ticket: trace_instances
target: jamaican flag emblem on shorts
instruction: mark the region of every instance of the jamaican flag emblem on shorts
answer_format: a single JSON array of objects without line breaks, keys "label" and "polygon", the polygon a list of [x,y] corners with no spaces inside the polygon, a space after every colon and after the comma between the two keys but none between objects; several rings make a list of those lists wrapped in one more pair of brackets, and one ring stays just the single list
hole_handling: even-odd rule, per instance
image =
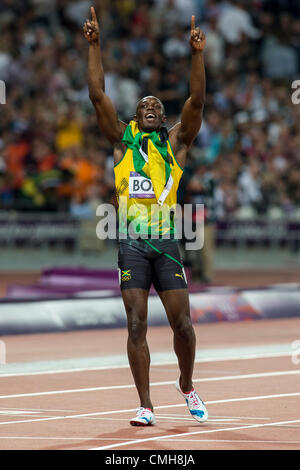
[{"label": "jamaican flag emblem on shorts", "polygon": [[124,281],[129,281],[131,278],[131,270],[129,269],[127,270],[121,270],[121,280]]}]

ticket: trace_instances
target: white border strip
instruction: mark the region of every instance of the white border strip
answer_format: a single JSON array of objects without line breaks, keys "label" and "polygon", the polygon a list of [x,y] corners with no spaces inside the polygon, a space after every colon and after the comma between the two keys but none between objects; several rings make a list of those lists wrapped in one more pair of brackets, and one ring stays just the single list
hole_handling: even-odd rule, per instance
[{"label": "white border strip", "polygon": [[[64,373],[72,373],[90,371],[118,369],[129,368],[128,360],[126,355],[110,356],[64,360],[6,364],[5,366],[0,366],[0,380],[4,377],[10,377]],[[271,358],[282,357],[292,357],[293,352],[291,344],[277,345],[269,345],[253,347],[230,348],[206,350],[197,350],[195,363],[203,363],[242,360]],[[169,365],[174,365],[178,363],[174,352],[169,352],[151,353],[151,367]]]}]

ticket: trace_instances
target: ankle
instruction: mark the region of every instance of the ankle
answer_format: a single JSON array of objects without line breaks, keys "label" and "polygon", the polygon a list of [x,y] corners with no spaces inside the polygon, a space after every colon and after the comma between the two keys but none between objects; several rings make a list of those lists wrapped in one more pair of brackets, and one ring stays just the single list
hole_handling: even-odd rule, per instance
[{"label": "ankle", "polygon": [[194,388],[192,383],[190,382],[186,384],[183,384],[183,386],[180,378],[179,385],[180,383],[180,388],[182,392],[183,393],[187,395],[188,395],[195,390],[194,389]]},{"label": "ankle", "polygon": [[153,408],[152,404],[143,404],[141,403],[140,407],[145,409],[147,410],[151,410],[149,411],[153,412]]}]

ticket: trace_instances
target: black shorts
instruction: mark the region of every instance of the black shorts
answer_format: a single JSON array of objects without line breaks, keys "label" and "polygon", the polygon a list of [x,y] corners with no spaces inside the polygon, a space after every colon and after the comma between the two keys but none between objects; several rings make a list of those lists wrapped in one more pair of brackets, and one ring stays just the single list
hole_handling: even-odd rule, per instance
[{"label": "black shorts", "polygon": [[151,240],[139,238],[135,240],[131,239],[119,240],[118,264],[119,270],[119,279],[121,290],[132,288],[140,288],[149,290],[152,284],[157,292],[168,290],[180,289],[187,288],[187,282],[179,250],[177,239],[161,239]]}]

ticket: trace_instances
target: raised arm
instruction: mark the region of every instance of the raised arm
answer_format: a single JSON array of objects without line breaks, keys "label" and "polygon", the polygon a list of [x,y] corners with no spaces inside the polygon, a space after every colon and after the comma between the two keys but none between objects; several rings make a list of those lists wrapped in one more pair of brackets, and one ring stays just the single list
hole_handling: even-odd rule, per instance
[{"label": "raised arm", "polygon": [[84,35],[89,43],[88,64],[88,83],[89,95],[95,109],[99,126],[102,132],[112,145],[114,145],[120,142],[124,133],[126,126],[126,124],[118,119],[117,113],[110,99],[105,93],[105,89],[104,72],[102,62],[100,42],[100,30],[99,25],[94,8],[91,6],[91,13],[92,19],[85,22],[83,27]]},{"label": "raised arm", "polygon": [[206,85],[205,72],[203,53],[206,41],[204,33],[200,29],[195,27],[195,16],[192,16],[191,21],[191,30],[190,41],[192,56],[190,82],[190,96],[185,103],[181,115],[181,121],[170,130],[170,140],[173,133],[173,139],[177,141],[177,147],[183,145],[189,148],[192,144],[200,129],[202,121],[202,115],[204,106]]}]

